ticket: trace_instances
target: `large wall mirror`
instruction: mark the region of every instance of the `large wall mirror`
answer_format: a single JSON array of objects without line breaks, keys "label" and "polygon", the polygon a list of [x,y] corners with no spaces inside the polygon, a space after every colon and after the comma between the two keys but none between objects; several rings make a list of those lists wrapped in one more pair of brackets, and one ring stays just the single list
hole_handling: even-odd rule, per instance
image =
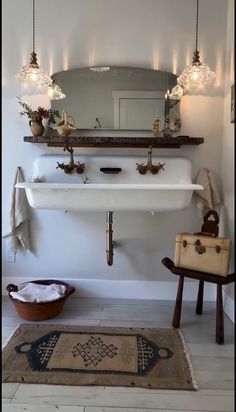
[{"label": "large wall mirror", "polygon": [[[96,67],[94,68],[83,68],[75,69],[54,73],[52,77],[61,88],[66,95],[65,99],[52,101],[52,108],[57,109],[61,112],[64,110],[73,117],[77,128],[82,129],[92,129],[96,128],[107,129],[151,130],[154,120],[160,119],[160,128],[163,129],[165,120],[165,97],[167,90],[171,90],[176,84],[178,77],[174,74],[157,70],[129,67]],[[176,101],[171,101],[169,115],[170,129],[177,131],[180,129],[180,102]]]}]

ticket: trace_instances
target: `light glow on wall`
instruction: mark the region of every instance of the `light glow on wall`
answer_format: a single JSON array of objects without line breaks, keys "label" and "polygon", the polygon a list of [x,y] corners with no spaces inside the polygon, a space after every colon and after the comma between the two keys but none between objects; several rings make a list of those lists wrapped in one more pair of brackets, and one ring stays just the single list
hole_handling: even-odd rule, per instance
[{"label": "light glow on wall", "polygon": [[94,53],[93,49],[90,53],[89,58],[89,67],[91,67],[95,66],[95,62]]},{"label": "light glow on wall", "polygon": [[64,50],[63,63],[64,70],[68,70],[69,66],[68,51],[66,50],[65,52]]},{"label": "light glow on wall", "polygon": [[159,61],[158,54],[157,50],[153,50],[153,69],[158,70],[159,68]]},{"label": "light glow on wall", "polygon": [[216,57],[216,62],[215,73],[216,77],[215,82],[215,87],[219,87],[223,86],[223,81],[224,83],[223,76],[223,63],[222,54],[221,50],[217,50]]},{"label": "light glow on wall", "polygon": [[53,58],[52,53],[51,53],[48,60],[49,60],[49,73],[52,74],[54,73],[53,66]]},{"label": "light glow on wall", "polygon": [[233,47],[230,54],[230,79],[233,84],[234,81],[234,58],[235,54],[234,49]]},{"label": "light glow on wall", "polygon": [[177,52],[176,49],[173,53],[172,69],[172,72],[175,74],[177,74],[178,69],[177,66],[178,66],[177,62],[178,62]]}]

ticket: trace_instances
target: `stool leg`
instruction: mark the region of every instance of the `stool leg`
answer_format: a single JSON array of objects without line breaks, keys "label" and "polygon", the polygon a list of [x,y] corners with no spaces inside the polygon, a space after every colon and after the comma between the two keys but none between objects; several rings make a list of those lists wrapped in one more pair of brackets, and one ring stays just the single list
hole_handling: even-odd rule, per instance
[{"label": "stool leg", "polygon": [[219,344],[223,344],[224,342],[224,320],[223,309],[222,290],[222,286],[221,284],[217,284],[217,290],[216,309],[216,342]]},{"label": "stool leg", "polygon": [[182,300],[184,281],[184,276],[180,276],[179,278],[178,289],[177,293],[175,306],[173,318],[172,322],[172,326],[176,328],[179,328],[180,324],[181,312],[182,304]]},{"label": "stool leg", "polygon": [[204,282],[205,281],[201,280],[199,282],[198,294],[197,299],[196,309],[196,313],[200,315],[202,314],[203,302],[204,286]]}]

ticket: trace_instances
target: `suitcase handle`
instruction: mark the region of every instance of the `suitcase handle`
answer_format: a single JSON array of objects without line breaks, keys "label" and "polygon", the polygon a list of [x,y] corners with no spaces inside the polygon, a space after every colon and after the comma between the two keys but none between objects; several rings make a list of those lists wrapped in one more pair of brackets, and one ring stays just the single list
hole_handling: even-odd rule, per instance
[{"label": "suitcase handle", "polygon": [[214,221],[213,221],[217,226],[219,222],[219,217],[217,212],[214,210],[209,210],[204,217],[204,223],[205,223],[210,220],[208,219],[212,216],[214,217]]},{"label": "suitcase handle", "polygon": [[[197,234],[200,234],[208,236],[216,237],[218,236],[219,228],[218,229],[219,218],[218,213],[214,210],[209,210],[203,218],[204,222],[201,228],[201,232]],[[212,218],[213,216],[213,220]]]}]

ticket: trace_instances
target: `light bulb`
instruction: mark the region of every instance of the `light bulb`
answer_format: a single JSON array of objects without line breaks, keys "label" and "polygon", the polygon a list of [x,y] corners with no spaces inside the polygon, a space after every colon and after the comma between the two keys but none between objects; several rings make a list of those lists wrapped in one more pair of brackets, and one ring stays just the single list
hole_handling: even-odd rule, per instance
[{"label": "light bulb", "polygon": [[192,74],[192,78],[193,80],[197,80],[199,76],[198,72],[196,71],[195,70]]},{"label": "light bulb", "polygon": [[37,73],[33,72],[32,72],[30,76],[30,80],[35,81],[37,80]]}]

